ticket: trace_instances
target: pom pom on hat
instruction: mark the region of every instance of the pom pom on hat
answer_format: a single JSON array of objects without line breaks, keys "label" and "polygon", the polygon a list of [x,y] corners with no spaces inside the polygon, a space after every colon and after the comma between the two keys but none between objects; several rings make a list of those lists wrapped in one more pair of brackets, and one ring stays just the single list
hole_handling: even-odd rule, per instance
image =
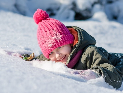
[{"label": "pom pom on hat", "polygon": [[47,11],[43,11],[42,9],[36,9],[38,10],[34,13],[33,18],[36,24],[37,24],[43,20],[47,19],[48,17],[49,19],[49,15],[45,12]]}]

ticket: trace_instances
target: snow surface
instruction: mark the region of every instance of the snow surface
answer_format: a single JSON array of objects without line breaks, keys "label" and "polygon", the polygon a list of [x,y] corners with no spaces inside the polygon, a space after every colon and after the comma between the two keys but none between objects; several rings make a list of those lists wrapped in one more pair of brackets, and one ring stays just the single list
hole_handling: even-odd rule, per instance
[{"label": "snow surface", "polygon": [[[38,55],[42,53],[38,45],[37,40],[36,33],[37,35],[37,26],[33,20],[33,18],[31,17],[24,16],[10,12],[6,12],[2,10],[0,12],[0,93],[123,93],[123,85],[117,90],[105,83],[104,79],[101,77],[96,79],[88,80],[90,81],[85,81],[81,78],[68,74],[67,71],[72,69],[68,69],[64,64],[60,63],[59,63],[44,61],[38,62],[40,61],[33,61],[31,62],[22,60],[19,56],[24,53],[30,53],[34,52],[37,57]],[[96,45],[105,48],[108,52],[112,52],[123,53],[123,36],[122,38],[123,33],[122,28],[123,30],[123,24],[118,23],[113,21],[109,21],[103,11],[100,10],[94,10],[97,11],[92,18],[86,21],[63,21],[61,20],[65,25],[69,26],[78,26],[84,29],[90,34],[95,37],[97,41]],[[7,1],[5,0],[0,0],[3,1]],[[12,0],[13,2],[16,0]],[[99,6],[95,6],[99,8]],[[11,4],[13,4],[12,1]]]}]

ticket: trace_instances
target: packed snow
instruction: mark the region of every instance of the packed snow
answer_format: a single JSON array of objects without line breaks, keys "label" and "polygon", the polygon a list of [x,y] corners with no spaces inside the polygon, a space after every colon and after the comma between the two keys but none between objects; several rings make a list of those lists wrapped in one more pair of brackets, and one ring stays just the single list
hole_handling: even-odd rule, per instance
[{"label": "packed snow", "polygon": [[[123,93],[123,83],[121,87],[122,88],[116,89],[118,90],[115,89],[111,86],[106,83],[102,77],[99,78],[86,81],[83,79],[74,75],[69,74],[66,72],[72,70],[68,68],[63,64],[61,63],[57,63],[49,61],[40,61],[36,60],[32,61],[25,61],[20,58],[21,54],[28,53],[28,54],[33,53],[37,56],[42,53],[38,45],[36,36],[37,34],[37,26],[34,21],[32,17],[20,15],[21,14],[14,13],[10,11],[5,11],[1,5],[0,16],[0,93]],[[105,48],[108,52],[123,53],[123,36],[122,38],[123,33],[122,28],[123,30],[123,24],[120,23],[112,20],[109,21],[104,11],[100,10],[100,6],[96,5],[98,6],[95,6],[95,13],[92,18],[89,19],[85,21],[77,21],[73,20],[65,21],[61,20],[65,25],[70,26],[76,26],[80,27],[84,29],[90,34],[95,37],[95,38],[97,42],[97,46]],[[7,5],[6,8],[10,9],[15,8],[12,7],[16,0],[12,0],[10,8]],[[0,0],[2,3],[1,3],[5,8],[5,4],[4,2],[8,0]],[[24,5],[24,4],[20,2],[20,4]],[[123,19],[120,19],[120,21],[123,21]],[[61,0],[62,2],[66,0]],[[81,0],[76,0],[79,1]]]}]

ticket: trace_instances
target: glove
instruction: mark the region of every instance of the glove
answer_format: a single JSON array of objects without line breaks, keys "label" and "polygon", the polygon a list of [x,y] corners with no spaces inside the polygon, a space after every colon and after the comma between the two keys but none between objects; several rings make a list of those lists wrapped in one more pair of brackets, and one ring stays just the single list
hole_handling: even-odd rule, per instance
[{"label": "glove", "polygon": [[34,59],[35,56],[33,52],[32,54],[28,55],[30,54],[23,54],[21,57],[22,59],[26,61],[30,61]]}]

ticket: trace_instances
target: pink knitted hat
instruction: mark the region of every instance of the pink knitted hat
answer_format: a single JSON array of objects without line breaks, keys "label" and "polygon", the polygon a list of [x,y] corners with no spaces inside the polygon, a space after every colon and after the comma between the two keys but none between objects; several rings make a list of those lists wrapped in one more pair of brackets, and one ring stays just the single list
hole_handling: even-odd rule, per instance
[{"label": "pink knitted hat", "polygon": [[72,44],[74,40],[74,37],[67,28],[64,24],[57,20],[52,18],[49,18],[49,15],[46,13],[47,12],[40,9],[36,9],[38,10],[34,13],[33,18],[36,24],[38,24],[37,35],[38,43],[44,56],[47,58],[49,58],[49,54],[55,49],[61,46],[68,44]]}]

